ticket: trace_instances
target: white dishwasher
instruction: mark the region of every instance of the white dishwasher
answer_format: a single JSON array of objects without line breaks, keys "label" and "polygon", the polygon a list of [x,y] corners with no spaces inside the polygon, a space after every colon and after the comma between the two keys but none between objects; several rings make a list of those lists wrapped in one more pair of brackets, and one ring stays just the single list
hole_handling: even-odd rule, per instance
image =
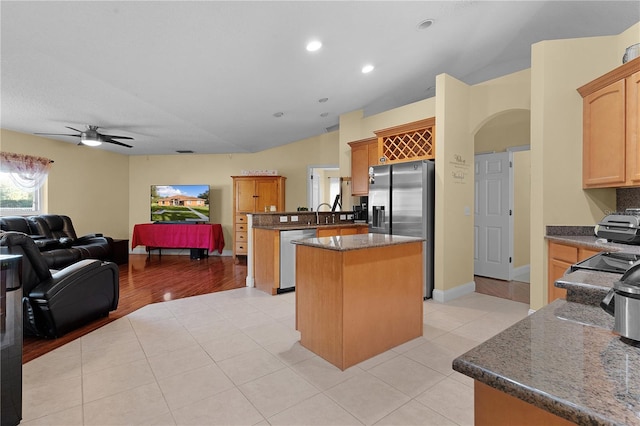
[{"label": "white dishwasher", "polygon": [[297,240],[307,238],[312,238],[316,236],[316,229],[304,229],[298,230],[280,231],[280,285],[278,291],[278,293],[295,290],[296,267],[296,259],[295,255],[296,253],[295,244],[291,243],[292,240]]}]

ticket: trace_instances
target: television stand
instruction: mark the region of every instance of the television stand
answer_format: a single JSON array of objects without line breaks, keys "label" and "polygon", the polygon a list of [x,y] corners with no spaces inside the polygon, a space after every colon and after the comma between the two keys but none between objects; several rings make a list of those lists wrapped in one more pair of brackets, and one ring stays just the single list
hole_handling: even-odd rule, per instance
[{"label": "television stand", "polygon": [[[224,240],[221,224],[197,224],[191,223],[169,224],[165,223],[161,224],[150,223],[146,224],[135,224],[132,239],[132,249],[139,245],[145,246],[150,258],[152,250],[158,249],[161,257],[161,248],[188,249],[192,250],[191,257],[199,259],[208,256],[208,253],[217,250],[221,255],[224,247]],[[197,254],[193,250],[200,250]]]}]

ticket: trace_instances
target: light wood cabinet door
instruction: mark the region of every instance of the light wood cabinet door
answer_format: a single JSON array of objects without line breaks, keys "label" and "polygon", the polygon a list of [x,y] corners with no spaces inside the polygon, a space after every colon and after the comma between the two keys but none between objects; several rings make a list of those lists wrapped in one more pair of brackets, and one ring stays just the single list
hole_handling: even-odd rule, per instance
[{"label": "light wood cabinet door", "polygon": [[626,127],[627,131],[626,135],[627,149],[627,176],[628,184],[634,186],[640,185],[640,86],[640,72],[636,72],[630,77],[626,79]]},{"label": "light wood cabinet door", "polygon": [[351,186],[352,196],[368,196],[369,177],[368,170],[370,165],[377,164],[377,138],[372,138],[364,140],[348,143],[351,147]]},{"label": "light wood cabinet door", "polygon": [[620,186],[624,185],[626,178],[626,138],[625,115],[625,80],[623,79],[609,85],[586,96],[583,101],[583,186],[587,188]]},{"label": "light wood cabinet door", "polygon": [[600,251],[574,246],[549,242],[548,251],[548,303],[560,298],[566,299],[566,289],[559,288],[555,286],[555,281],[562,277],[573,264],[586,259],[600,252]]},{"label": "light wood cabinet door", "polygon": [[285,207],[285,182],[286,178],[282,176],[232,176],[233,182],[233,213],[234,217],[233,232],[234,241],[233,246],[233,255],[235,263],[239,263],[237,256],[246,256],[248,253],[248,243],[247,214],[261,212],[270,211],[270,206],[275,206],[276,211],[284,211]]},{"label": "light wood cabinet door", "polygon": [[640,93],[640,58],[636,58],[579,88],[578,92],[583,96],[583,189],[594,188],[640,186],[640,147],[638,142],[640,127],[638,115],[640,110],[639,101]]}]

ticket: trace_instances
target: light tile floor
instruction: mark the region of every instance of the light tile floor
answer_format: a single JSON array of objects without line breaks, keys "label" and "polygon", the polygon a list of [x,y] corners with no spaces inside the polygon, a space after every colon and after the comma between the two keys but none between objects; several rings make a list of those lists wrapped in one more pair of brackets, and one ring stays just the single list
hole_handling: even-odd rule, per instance
[{"label": "light tile floor", "polygon": [[424,302],[424,336],[342,371],[300,346],[298,332],[294,329],[295,293],[270,296],[250,287],[149,305],[24,365],[23,425],[362,425],[473,425],[473,381],[451,369],[454,358],[526,316],[528,305],[477,293],[470,294],[445,304],[429,301]]}]

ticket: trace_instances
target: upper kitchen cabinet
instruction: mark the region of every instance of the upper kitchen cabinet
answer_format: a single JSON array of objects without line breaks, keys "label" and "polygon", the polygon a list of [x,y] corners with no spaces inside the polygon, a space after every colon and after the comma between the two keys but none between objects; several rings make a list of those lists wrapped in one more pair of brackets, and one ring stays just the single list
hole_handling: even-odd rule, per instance
[{"label": "upper kitchen cabinet", "polygon": [[583,99],[583,188],[594,188],[640,186],[640,146],[638,142],[640,131],[640,121],[638,117],[640,110],[640,58],[636,58],[589,83],[577,89]]},{"label": "upper kitchen cabinet", "polygon": [[419,160],[427,160],[435,158],[435,117],[434,117],[381,130],[374,131],[378,138],[378,158],[381,163],[388,164]]},{"label": "upper kitchen cabinet", "polygon": [[285,208],[285,182],[286,178],[282,176],[232,176],[233,182],[233,216],[234,220],[233,229],[233,235],[234,239],[233,248],[233,254],[234,260],[237,264],[237,256],[247,256],[248,231],[247,226],[247,214],[259,212],[271,211],[271,206],[275,206],[276,211],[283,211]]},{"label": "upper kitchen cabinet", "polygon": [[351,187],[353,196],[368,196],[369,169],[370,166],[378,165],[378,139],[374,137],[358,141],[350,142],[351,152]]}]

